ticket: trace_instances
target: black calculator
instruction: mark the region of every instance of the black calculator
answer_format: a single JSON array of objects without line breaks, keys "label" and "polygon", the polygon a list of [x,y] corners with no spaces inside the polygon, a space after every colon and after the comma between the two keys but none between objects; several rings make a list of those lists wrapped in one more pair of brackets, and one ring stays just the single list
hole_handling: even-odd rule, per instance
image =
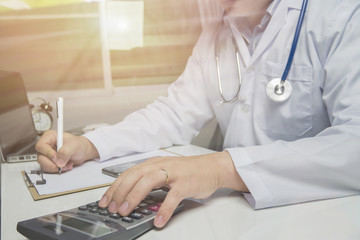
[{"label": "black calculator", "polygon": [[[29,239],[40,240],[90,240],[133,239],[153,228],[153,220],[162,203],[168,191],[162,189],[151,191],[148,195],[129,216],[122,216],[116,213],[111,213],[105,208],[98,207],[98,201],[89,203],[89,204],[72,209],[19,222],[17,225],[17,231]],[[181,202],[175,211],[175,214],[183,209],[184,204]]]}]

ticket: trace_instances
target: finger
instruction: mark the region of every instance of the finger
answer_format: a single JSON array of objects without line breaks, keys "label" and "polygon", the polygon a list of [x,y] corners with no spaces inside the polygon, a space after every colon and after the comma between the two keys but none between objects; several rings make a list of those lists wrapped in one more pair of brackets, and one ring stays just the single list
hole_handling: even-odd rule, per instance
[{"label": "finger", "polygon": [[[121,174],[112,184],[104,194],[100,201],[99,202],[99,206],[102,207],[108,207],[110,204],[114,194],[117,189],[121,189],[120,188],[119,186],[123,179],[126,178],[129,173],[131,174],[134,168],[131,168]],[[116,205],[113,203],[109,211],[112,210],[112,212],[117,212],[118,209]],[[128,188],[130,189],[133,185],[132,186]],[[139,164],[142,165],[144,164]]]},{"label": "finger", "polygon": [[176,188],[178,187],[173,187],[168,193],[157,214],[154,221],[154,225],[158,228],[161,228],[166,225],[175,210],[181,201],[185,198],[185,194],[181,191]]},{"label": "finger", "polygon": [[120,182],[117,187],[114,191],[112,195],[112,201],[110,202],[108,210],[111,212],[118,212],[121,203],[123,203],[125,198],[131,190],[143,175],[146,170],[143,168],[133,167],[122,173],[120,177],[122,177]]},{"label": "finger", "polygon": [[[50,173],[58,173],[59,171],[59,167],[53,162],[49,160],[46,156],[39,154],[38,153],[38,158],[37,160],[40,165],[43,172]],[[63,172],[69,171],[73,169],[74,164],[72,162],[68,162],[61,170]]]},{"label": "finger", "polygon": [[55,164],[59,167],[62,168],[66,166],[70,160],[72,155],[74,154],[73,149],[74,148],[68,146],[72,144],[68,144],[63,146],[62,146],[57,153],[56,156]]},{"label": "finger", "polygon": [[44,155],[40,154],[38,154],[38,156],[37,160],[40,165],[43,172],[51,173],[55,173],[58,172],[58,168],[55,163],[48,159],[48,157]]},{"label": "finger", "polygon": [[56,133],[52,131],[47,131],[49,132],[45,132],[41,138],[38,141],[35,146],[35,147],[37,151],[38,152],[54,162],[55,162],[56,158],[56,151],[54,148],[54,147],[56,143]]},{"label": "finger", "polygon": [[65,166],[61,168],[61,172],[66,172],[72,170],[74,166],[74,163],[70,161],[65,165]]},{"label": "finger", "polygon": [[108,207],[108,205],[109,205],[113,195],[115,191],[118,187],[122,179],[122,176],[119,176],[111,185],[104,194],[100,201],[99,202],[99,206],[102,207]]},{"label": "finger", "polygon": [[[125,216],[129,215],[149,193],[150,192],[155,188],[159,188],[163,185],[164,181],[164,177],[162,171],[160,170],[158,171],[153,171],[146,174],[138,181],[125,198],[125,199],[121,204],[118,211],[120,215]],[[121,186],[119,189],[121,192]],[[114,198],[116,199],[116,194]]]}]

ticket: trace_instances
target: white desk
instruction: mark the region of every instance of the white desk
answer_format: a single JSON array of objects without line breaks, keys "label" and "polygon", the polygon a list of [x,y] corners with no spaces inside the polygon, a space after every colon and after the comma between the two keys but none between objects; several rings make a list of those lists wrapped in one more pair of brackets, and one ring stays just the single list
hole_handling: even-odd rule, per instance
[{"label": "white desk", "polygon": [[[161,230],[152,230],[143,235],[138,239],[145,240],[169,239],[173,240],[196,239],[216,240],[247,239],[276,239],[307,240],[311,239],[318,240],[360,240],[360,196],[356,196],[337,199],[320,201],[262,210],[253,210],[239,193],[227,190],[220,190],[202,204],[195,202],[187,202],[183,211],[172,218],[166,227]],[[20,171],[32,169],[38,163],[32,162],[27,163],[3,164],[1,175],[1,193],[2,199],[1,206],[2,210],[1,223],[1,239],[6,240],[26,239],[15,230],[18,221],[69,209],[99,199],[104,192],[105,188],[98,189],[37,201],[33,200],[22,178]],[[172,147],[171,151],[186,155],[191,155],[208,153],[209,150],[192,146]]]}]

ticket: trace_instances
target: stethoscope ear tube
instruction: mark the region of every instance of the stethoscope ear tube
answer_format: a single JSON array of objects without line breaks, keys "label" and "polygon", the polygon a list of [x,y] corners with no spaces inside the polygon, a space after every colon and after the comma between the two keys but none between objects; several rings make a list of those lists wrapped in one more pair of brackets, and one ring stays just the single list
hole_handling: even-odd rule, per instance
[{"label": "stethoscope ear tube", "polygon": [[223,25],[222,25],[217,35],[215,43],[215,55],[216,63],[217,75],[219,91],[222,99],[221,104],[226,103],[234,102],[238,100],[242,83],[242,79],[239,54],[240,55],[238,47],[235,39],[233,35],[231,35],[233,45],[234,45],[235,50],[235,54],[238,72],[237,71],[238,77],[238,87],[236,95],[231,99],[225,99],[223,92],[222,85],[220,69],[219,52],[219,48],[218,39]]}]

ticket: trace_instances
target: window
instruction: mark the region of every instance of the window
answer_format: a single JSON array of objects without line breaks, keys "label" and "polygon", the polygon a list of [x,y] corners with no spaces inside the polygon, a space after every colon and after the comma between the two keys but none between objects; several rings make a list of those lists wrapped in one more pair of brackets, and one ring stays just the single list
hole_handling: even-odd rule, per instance
[{"label": "window", "polygon": [[104,2],[84,2],[36,9],[7,12],[2,12],[0,16],[0,69],[19,72],[21,73],[28,91],[70,90],[85,89],[102,89],[114,86],[169,83],[175,80],[181,73],[196,41],[201,31],[201,24],[197,0],[145,0],[143,10],[143,45],[127,50],[109,50],[104,43],[104,36],[107,32],[102,21],[104,21],[102,14],[107,14],[101,7]]},{"label": "window", "polygon": [[146,84],[168,83],[174,81],[183,71],[187,60],[201,32],[201,22],[199,16],[199,11],[197,1],[193,0],[146,0],[144,3],[144,18],[143,41],[143,47],[134,48],[128,51],[115,50],[111,50],[111,67],[113,82],[115,86],[123,85]]}]

